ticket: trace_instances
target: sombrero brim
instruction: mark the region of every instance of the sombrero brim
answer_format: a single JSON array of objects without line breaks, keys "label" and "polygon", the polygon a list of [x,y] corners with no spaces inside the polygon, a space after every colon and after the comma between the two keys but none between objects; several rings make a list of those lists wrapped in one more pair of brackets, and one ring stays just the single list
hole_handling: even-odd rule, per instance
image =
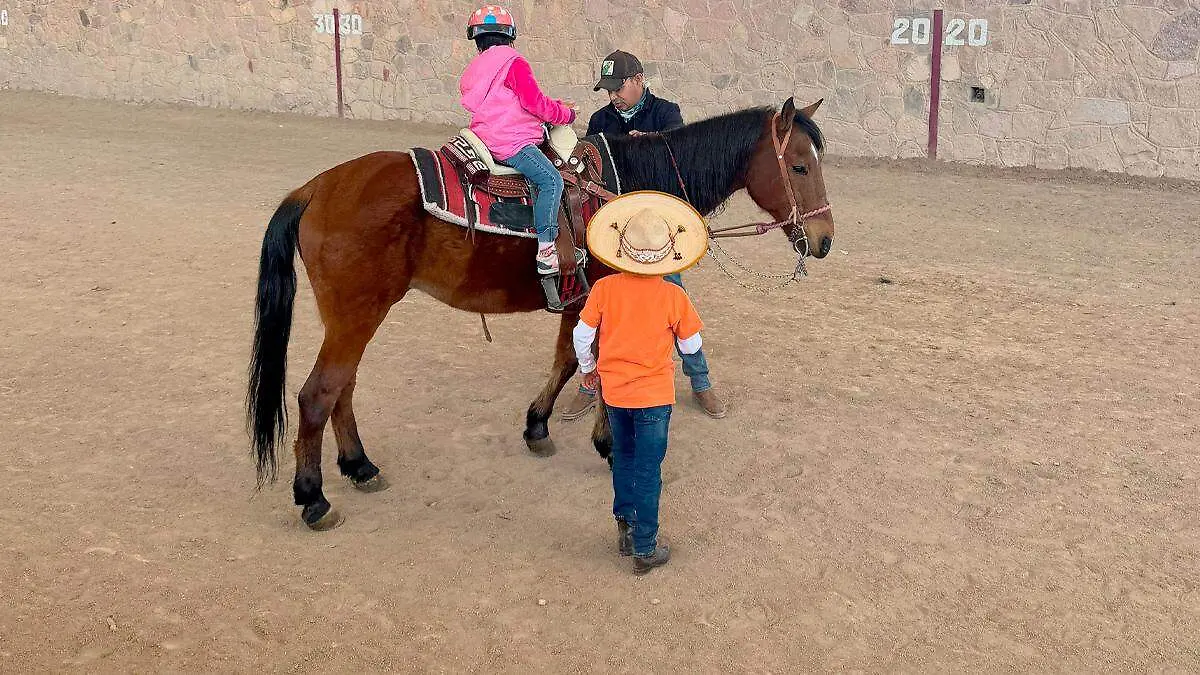
[{"label": "sombrero brim", "polygon": [[[602,206],[592,217],[587,228],[587,245],[593,256],[612,269],[648,276],[661,276],[683,271],[695,265],[707,251],[707,225],[702,215],[686,202],[666,193],[654,191],[638,191],[625,194]],[[648,207],[663,218],[673,227],[682,227],[683,231],[676,233],[675,252],[680,255],[678,260],[673,253],[657,263],[641,263],[625,255],[617,255],[620,248],[620,228],[624,228],[634,214]]]}]

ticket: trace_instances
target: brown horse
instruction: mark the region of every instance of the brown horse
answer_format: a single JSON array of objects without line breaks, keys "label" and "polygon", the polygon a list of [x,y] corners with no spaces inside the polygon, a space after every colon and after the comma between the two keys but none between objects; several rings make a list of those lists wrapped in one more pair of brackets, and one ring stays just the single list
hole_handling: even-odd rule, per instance
[{"label": "brown horse", "polygon": [[[304,263],[326,334],[314,367],[299,394],[299,430],[295,443],[296,471],[292,490],[305,523],[318,530],[341,522],[322,492],[321,451],[325,423],[332,417],[340,471],[358,488],[371,492],[386,486],[377,467],[368,459],[357,429],[352,402],[358,367],[364,350],[392,306],[414,287],[457,309],[483,314],[539,311],[547,307],[534,265],[535,242],[530,239],[480,233],[471,241],[463,229],[425,213],[412,160],[406,152],[377,152],[344,163],[319,175],[284,199],[267,226],[261,252],[247,402],[247,424],[257,459],[259,484],[276,476],[276,451],[286,432],[285,369],[296,284],[294,257],[297,250]],[[702,213],[712,213],[734,193],[744,188],[759,206],[772,215],[798,252],[824,258],[830,249],[835,228],[828,207],[818,152],[823,149],[822,135],[811,119],[820,102],[798,111],[790,98],[781,109],[755,108],[706,120],[660,135],[608,139],[621,186],[609,185],[611,191],[658,190],[686,198]],[[563,314],[550,379],[528,409],[524,436],[531,451],[542,456],[555,452],[546,426],[557,396],[578,368],[570,337],[580,309],[577,305]],[[592,434],[597,451],[607,459],[612,441],[602,407]],[[611,272],[593,261],[586,272],[593,280]],[[807,220],[797,217],[798,210],[820,215]]]}]

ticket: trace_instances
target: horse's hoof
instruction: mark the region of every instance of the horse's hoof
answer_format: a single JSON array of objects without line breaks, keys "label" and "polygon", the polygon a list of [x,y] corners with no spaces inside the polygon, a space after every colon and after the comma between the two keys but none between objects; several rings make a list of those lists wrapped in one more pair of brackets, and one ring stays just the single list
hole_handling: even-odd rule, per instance
[{"label": "horse's hoof", "polygon": [[359,481],[351,481],[353,485],[358,491],[366,493],[373,493],[385,491],[390,488],[390,484],[381,474],[377,474],[367,480]]},{"label": "horse's hoof", "polygon": [[336,510],[331,508],[325,514],[316,521],[312,523],[306,523],[311,530],[315,531],[328,531],[336,528],[344,522],[344,517]]},{"label": "horse's hoof", "polygon": [[331,506],[328,501],[322,498],[317,502],[305,506],[302,511],[302,519],[309,528],[315,531],[326,531],[337,527],[344,521],[343,517],[335,510]]},{"label": "horse's hoof", "polygon": [[553,440],[548,436],[544,438],[534,440],[526,438],[527,445],[531,453],[540,457],[549,457],[556,454],[557,450]]}]

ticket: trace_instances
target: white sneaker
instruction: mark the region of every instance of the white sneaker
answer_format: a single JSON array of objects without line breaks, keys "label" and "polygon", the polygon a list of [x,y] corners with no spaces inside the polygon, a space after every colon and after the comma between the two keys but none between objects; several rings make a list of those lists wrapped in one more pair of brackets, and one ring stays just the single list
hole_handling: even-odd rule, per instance
[{"label": "white sneaker", "polygon": [[545,275],[556,273],[559,271],[559,261],[556,247],[552,246],[551,247],[539,250],[536,257],[536,265],[538,274]]}]

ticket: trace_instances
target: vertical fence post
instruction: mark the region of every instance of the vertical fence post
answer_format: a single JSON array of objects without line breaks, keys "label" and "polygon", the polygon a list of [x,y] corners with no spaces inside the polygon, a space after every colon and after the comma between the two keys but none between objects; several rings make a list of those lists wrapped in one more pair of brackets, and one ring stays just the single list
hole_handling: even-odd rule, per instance
[{"label": "vertical fence post", "polygon": [[934,9],[933,13],[930,94],[928,122],[928,158],[935,161],[937,157],[938,125],[938,116],[940,101],[940,92],[943,38],[943,9]]},{"label": "vertical fence post", "polygon": [[343,80],[342,61],[340,9],[333,8],[334,38],[335,75],[337,91],[337,106],[339,119],[344,117]]}]

